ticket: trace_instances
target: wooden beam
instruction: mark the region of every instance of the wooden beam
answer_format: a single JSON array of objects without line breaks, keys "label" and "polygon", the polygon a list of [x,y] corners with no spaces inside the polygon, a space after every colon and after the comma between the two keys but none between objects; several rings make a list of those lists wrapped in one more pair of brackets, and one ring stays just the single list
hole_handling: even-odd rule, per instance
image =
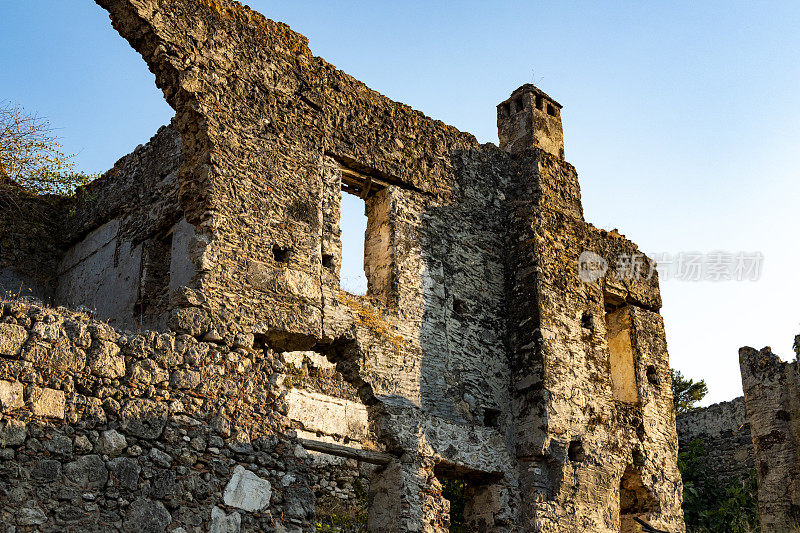
[{"label": "wooden beam", "polygon": [[362,199],[366,200],[369,194],[372,184],[372,178],[368,178],[366,185],[362,193]]},{"label": "wooden beam", "polygon": [[325,453],[331,455],[354,459],[371,464],[384,465],[396,458],[390,454],[369,450],[364,450],[336,444],[313,440],[298,438],[298,440],[305,449]]}]

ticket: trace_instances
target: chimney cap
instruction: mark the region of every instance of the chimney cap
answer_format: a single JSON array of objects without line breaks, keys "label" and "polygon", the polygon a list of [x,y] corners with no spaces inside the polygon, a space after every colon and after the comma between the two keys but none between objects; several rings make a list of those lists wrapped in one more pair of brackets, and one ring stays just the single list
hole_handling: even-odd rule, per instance
[{"label": "chimney cap", "polygon": [[509,98],[508,98],[496,106],[499,107],[513,100],[522,94],[527,93],[532,93],[538,96],[540,96],[546,99],[551,103],[561,109],[563,106],[554,99],[533,84],[528,83],[521,86],[514,91],[512,93]]}]

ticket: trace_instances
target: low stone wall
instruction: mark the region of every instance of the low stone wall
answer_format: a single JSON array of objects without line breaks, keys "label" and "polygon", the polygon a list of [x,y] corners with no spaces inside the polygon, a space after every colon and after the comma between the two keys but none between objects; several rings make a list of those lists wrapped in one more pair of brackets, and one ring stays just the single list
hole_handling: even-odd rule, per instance
[{"label": "low stone wall", "polygon": [[[136,531],[312,531],[316,490],[331,486],[330,479],[313,474],[313,458],[295,441],[285,397],[287,388],[278,385],[285,366],[279,354],[254,345],[253,336],[241,335],[230,345],[198,341],[192,336],[168,333],[121,334],[83,314],[45,308],[23,302],[0,300],[0,522],[10,531]],[[356,477],[335,482],[345,484]]]},{"label": "low stone wall", "polygon": [[700,440],[706,453],[704,460],[709,476],[718,483],[724,485],[732,481],[745,479],[751,474],[755,466],[750,427],[746,412],[744,398],[739,397],[727,402],[723,402],[682,414],[677,417],[677,426],[680,450],[685,450],[692,441]]}]

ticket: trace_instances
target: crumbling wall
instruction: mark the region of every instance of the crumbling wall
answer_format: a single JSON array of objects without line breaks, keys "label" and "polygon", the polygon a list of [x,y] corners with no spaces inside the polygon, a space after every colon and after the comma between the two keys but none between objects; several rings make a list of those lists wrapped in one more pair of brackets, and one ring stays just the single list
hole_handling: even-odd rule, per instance
[{"label": "crumbling wall", "polygon": [[677,415],[677,430],[681,450],[686,449],[695,440],[701,441],[706,455],[702,458],[708,476],[721,486],[725,486],[732,481],[740,481],[748,478],[755,468],[754,455],[749,422],[746,411],[744,396],[731,400]]},{"label": "crumbling wall", "polygon": [[[310,469],[263,465],[247,456],[246,463],[275,487],[303,487],[304,495],[279,498],[281,517],[304,529],[310,516],[305,502],[333,497],[352,502],[367,494],[371,530],[441,532],[449,529],[450,513],[441,482],[446,479],[466,482],[465,521],[473,531],[625,531],[636,515],[672,531],[681,531],[680,479],[674,466],[677,449],[657,280],[631,281],[608,278],[585,284],[577,273],[580,251],[591,249],[613,265],[620,254],[639,253],[634,243],[591,227],[583,219],[577,173],[563,158],[560,115],[541,107],[526,124],[545,136],[520,135],[539,144],[508,153],[378,94],[311,54],[304,37],[229,0],[97,0],[110,14],[113,25],[144,58],[176,114],[171,128],[123,161],[118,196],[106,178],[97,185],[98,205],[84,191],[64,261],[63,297],[81,297],[124,326],[132,314],[140,326],[169,327],[174,334],[110,335],[132,365],[101,386],[75,385],[80,394],[124,404],[139,396],[138,369],[147,359],[200,381],[187,392],[174,383],[144,387],[153,409],[170,409],[168,399],[178,395],[204,437],[216,430],[208,417],[232,413],[203,394],[219,377],[222,389],[238,396],[234,404],[271,429],[283,459],[296,441],[314,452]],[[357,193],[365,202],[368,218],[365,263],[370,288],[364,297],[341,291],[340,195]],[[80,353],[92,364],[95,356],[64,342],[41,346],[27,347],[16,353],[36,371],[50,359],[79,358],[67,367],[72,384],[88,379]],[[630,345],[620,374],[609,351],[606,311],[618,312]],[[269,528],[268,518],[219,511],[215,492],[194,515],[198,524],[215,517]],[[156,338],[184,356],[162,362],[161,347],[141,356],[127,344]],[[211,359],[186,359],[186,345],[207,346]],[[628,397],[614,397],[616,375],[628,376]],[[224,381],[234,371],[241,374],[242,386]],[[72,394],[60,380],[46,387]],[[179,461],[187,453],[179,440]]]},{"label": "crumbling wall", "polygon": [[182,288],[190,284],[196,272],[192,256],[197,246],[193,227],[184,220],[178,196],[179,188],[177,174],[182,162],[181,140],[173,128],[166,125],[151,140],[117,162],[113,168],[96,180],[81,188],[71,197],[35,196],[13,187],[3,189],[4,199],[0,214],[0,291],[25,296],[34,296],[45,302],[73,307],[84,306],[115,326],[130,329],[165,328],[171,299],[177,303],[183,302]]},{"label": "crumbling wall", "polygon": [[169,333],[123,334],[80,313],[70,313],[9,300],[0,303],[0,517],[2,524],[22,530],[170,531],[181,526],[187,531],[240,531],[298,531],[311,529],[316,499],[311,487],[321,484],[307,452],[292,437],[286,387],[279,384],[285,365],[280,354],[254,344],[253,337],[238,337],[232,345],[202,342],[190,336]]},{"label": "crumbling wall", "polygon": [[750,423],[758,484],[759,510],[763,532],[787,532],[800,530],[800,379],[796,362],[784,362],[767,347],[759,351],[749,347],[742,347],[739,352],[744,398]]},{"label": "crumbling wall", "polygon": [[[616,276],[613,269],[619,258],[638,254],[644,274],[649,271],[649,261],[631,242],[616,234],[599,230],[584,222],[575,168],[540,150],[526,150],[517,155],[509,238],[520,245],[509,250],[509,338],[512,360],[516,453],[519,461],[521,496],[525,513],[522,529],[541,531],[583,530],[600,531],[627,531],[636,516],[663,530],[682,531],[682,487],[676,463],[677,444],[663,321],[657,312],[661,302],[656,277]],[[611,357],[606,312],[624,309],[633,367],[626,372],[634,378],[635,398],[615,396]],[[613,266],[605,276],[590,280],[581,279],[579,257],[588,250]],[[630,505],[630,491],[642,492],[639,505]],[[536,172],[536,181],[528,178]]]},{"label": "crumbling wall", "polygon": [[61,219],[63,201],[54,195],[39,196],[25,191],[9,180],[0,183],[0,296],[10,294],[26,296],[33,295],[46,299],[51,297],[54,291],[57,266],[60,255],[60,242],[58,238],[62,226]]},{"label": "crumbling wall", "polygon": [[[416,500],[401,507],[396,523],[413,527],[424,514],[443,507],[436,501],[434,465],[445,460],[482,474],[510,471],[503,484],[514,486],[501,423],[509,425],[507,394],[508,368],[503,347],[502,169],[508,156],[495,148],[480,150],[475,138],[380,95],[311,54],[305,38],[233,2],[204,1],[129,2],[101,0],[121,34],[141,53],[176,112],[175,126],[181,135],[185,160],[178,177],[184,211],[204,244],[190,308],[178,309],[169,325],[212,339],[253,332],[278,351],[316,350],[342,366],[363,402],[381,404],[376,415],[382,443],[405,453],[409,463],[400,470],[426,491],[403,491]],[[381,250],[371,294],[362,299],[339,290],[338,202],[345,172],[363,177],[364,196],[373,214],[389,214],[389,225],[379,224]],[[434,435],[443,422],[450,422],[450,441]],[[445,286],[458,287],[459,294],[442,292]],[[485,434],[484,442],[473,442],[474,434]],[[184,189],[192,189],[191,206]]]},{"label": "crumbling wall", "polygon": [[[165,328],[170,304],[170,291],[177,288],[171,278],[171,264],[182,261],[185,265],[189,244],[185,236],[185,222],[179,226],[183,213],[178,200],[178,170],[182,162],[181,141],[173,127],[163,127],[149,142],[121,159],[103,176],[80,190],[65,213],[66,223],[61,238],[65,250],[58,264],[54,302],[72,307],[84,306],[95,311],[98,317],[109,320],[112,325],[129,329]],[[193,275],[184,275],[181,281],[188,282]]]},{"label": "crumbling wall", "polygon": [[[209,263],[202,273],[203,305],[210,310],[239,309],[238,324],[263,324],[268,328],[301,335],[322,335],[322,241],[325,155],[332,155],[341,164],[379,178],[405,191],[433,194],[449,191],[453,181],[451,154],[456,150],[478,147],[475,138],[378,94],[310,53],[306,38],[236,3],[176,0],[157,3],[98,2],[110,11],[114,25],[144,57],[176,113],[176,124],[185,144],[187,162],[180,181],[201,188],[187,218],[208,236],[210,248],[204,256]],[[276,247],[287,252],[277,260],[273,251]],[[207,152],[198,152],[201,136]],[[160,13],[181,14],[164,17]]]}]

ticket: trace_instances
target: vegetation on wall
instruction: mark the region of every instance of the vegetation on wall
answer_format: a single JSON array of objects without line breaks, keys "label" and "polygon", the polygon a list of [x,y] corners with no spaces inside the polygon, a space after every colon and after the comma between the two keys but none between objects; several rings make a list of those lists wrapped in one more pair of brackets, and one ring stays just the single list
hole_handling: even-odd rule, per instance
[{"label": "vegetation on wall", "polygon": [[450,502],[450,524],[449,531],[456,533],[467,533],[465,526],[464,513],[466,502],[465,496],[466,486],[466,482],[462,479],[450,479],[446,478],[441,480],[442,490],[442,496]]},{"label": "vegetation on wall", "polygon": [[683,510],[688,533],[703,533],[707,532],[726,533],[745,533],[760,531],[757,503],[757,484],[754,470],[745,480],[732,479],[725,483],[716,482],[709,477],[705,460],[706,453],[702,441],[696,439],[679,452],[679,464],[684,486]]},{"label": "vegetation on wall", "polygon": [[[757,502],[757,482],[754,470],[745,480],[731,479],[725,482],[715,481],[709,474],[705,458],[707,454],[702,440],[696,439],[679,450],[678,465],[683,480],[683,508],[687,533],[748,533],[760,530]],[[678,371],[671,369],[673,397],[676,413],[685,413],[696,409],[698,404],[709,391],[703,379],[697,382],[686,378]]]},{"label": "vegetation on wall", "polygon": [[353,484],[353,488],[356,497],[354,501],[345,501],[330,495],[317,499],[315,533],[366,533],[368,525],[367,521],[368,515],[368,495],[364,482],[357,478]]}]

